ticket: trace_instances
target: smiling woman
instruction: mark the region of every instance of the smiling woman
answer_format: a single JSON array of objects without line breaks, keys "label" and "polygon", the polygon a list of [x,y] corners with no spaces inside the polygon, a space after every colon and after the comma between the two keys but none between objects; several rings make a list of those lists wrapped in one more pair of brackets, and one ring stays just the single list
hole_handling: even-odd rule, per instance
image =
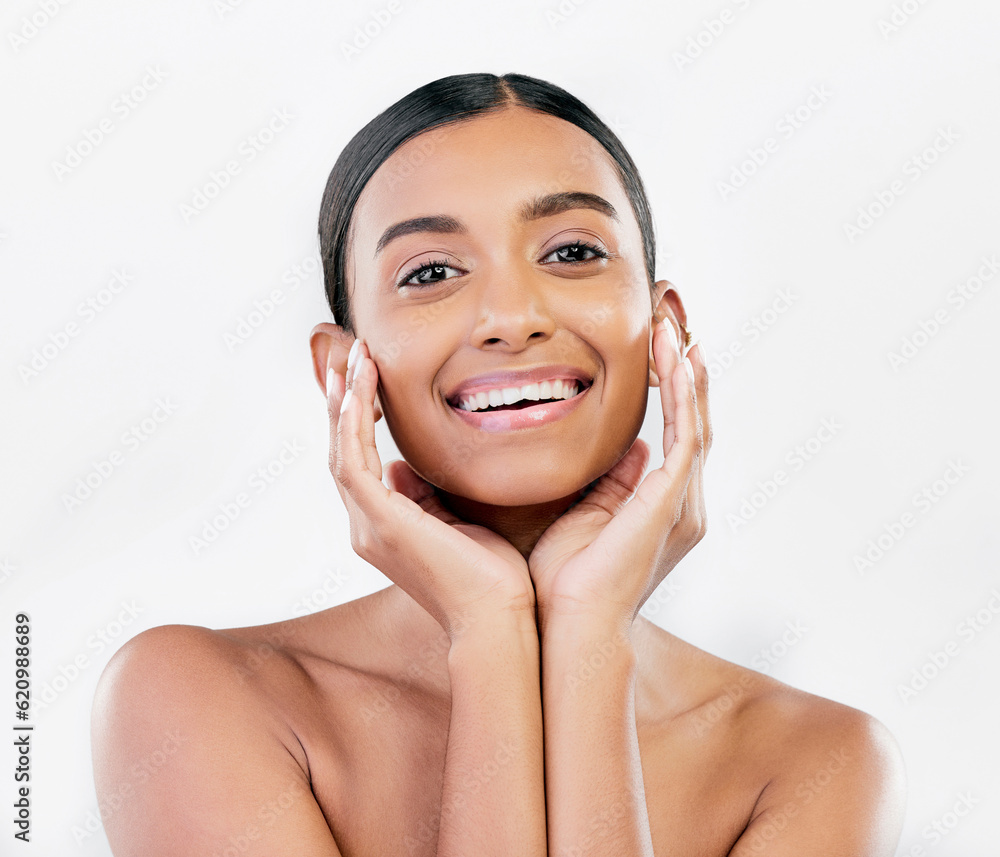
[{"label": "smiling woman", "polygon": [[[318,613],[264,626],[216,630],[174,624],[136,636],[111,660],[98,689],[93,722],[95,773],[101,806],[111,806],[118,777],[174,735],[175,756],[103,820],[115,854],[370,855],[382,854],[491,855],[892,855],[902,821],[902,768],[895,742],[878,721],[855,709],[805,693],[697,649],[638,615],[647,598],[706,532],[702,473],[711,444],[707,370],[698,346],[688,346],[684,303],[668,281],[655,279],[652,219],[637,168],[613,133],[578,99],[550,83],[521,75],[466,74],[434,80],[392,105],[353,137],[335,164],[322,201],[319,233],[333,323],[319,323],[310,337],[315,374],[329,405],[331,471],[350,518],[352,548],[393,582],[380,592]],[[663,416],[663,464],[645,473],[651,450],[638,436],[652,386]],[[383,466],[375,444],[374,423],[383,417],[404,458]]]}]

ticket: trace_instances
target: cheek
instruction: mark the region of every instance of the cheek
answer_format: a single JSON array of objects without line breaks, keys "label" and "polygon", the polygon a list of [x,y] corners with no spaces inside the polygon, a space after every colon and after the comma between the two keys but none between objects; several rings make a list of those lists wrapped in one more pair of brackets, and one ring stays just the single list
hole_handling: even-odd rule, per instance
[{"label": "cheek", "polygon": [[445,298],[406,308],[395,306],[390,302],[384,302],[373,307],[370,319],[365,329],[373,334],[366,340],[376,362],[386,375],[403,373],[414,377],[421,371],[425,383],[430,383],[438,369],[448,358],[446,343],[454,341],[459,332],[456,327],[456,320],[449,316],[452,300]]},{"label": "cheek", "polygon": [[378,395],[386,425],[403,456],[409,461],[412,455],[419,455],[420,449],[427,446],[427,422],[435,418],[434,411],[440,408],[433,392],[436,375],[442,359],[434,348],[434,343],[425,341],[427,335],[417,338],[411,329],[403,328],[388,333],[369,345],[378,370]]},{"label": "cheek", "polygon": [[603,429],[604,440],[616,448],[611,452],[624,454],[637,436],[645,418],[650,389],[649,380],[650,355],[648,324],[638,325],[631,321],[624,321],[602,339],[602,350],[601,357],[605,371],[602,407],[605,413],[617,415],[605,422]]}]

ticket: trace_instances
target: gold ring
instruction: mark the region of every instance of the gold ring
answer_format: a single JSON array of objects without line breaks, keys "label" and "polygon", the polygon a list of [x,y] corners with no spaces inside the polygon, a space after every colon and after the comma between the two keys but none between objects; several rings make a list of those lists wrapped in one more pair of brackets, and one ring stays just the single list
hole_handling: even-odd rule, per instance
[{"label": "gold ring", "polygon": [[684,343],[685,347],[691,346],[692,338],[690,331],[684,326],[684,324],[679,322],[680,327],[683,332],[684,336]]}]

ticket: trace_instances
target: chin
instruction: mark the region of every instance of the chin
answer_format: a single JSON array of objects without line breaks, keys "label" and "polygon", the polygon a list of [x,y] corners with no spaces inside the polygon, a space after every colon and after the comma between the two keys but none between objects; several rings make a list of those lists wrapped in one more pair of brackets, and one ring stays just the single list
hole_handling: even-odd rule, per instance
[{"label": "chin", "polygon": [[425,471],[417,471],[424,479],[447,493],[484,505],[512,507],[546,504],[576,495],[609,469],[614,462],[602,469],[598,466],[585,473],[581,468],[581,462],[568,462],[562,459],[548,468],[525,464],[519,467],[512,467],[502,460],[492,462],[473,459],[457,466],[454,472],[446,473],[432,467]]},{"label": "chin", "polygon": [[498,435],[470,435],[477,442],[448,446],[449,438],[441,438],[438,444],[427,444],[428,434],[407,427],[406,433],[395,439],[402,456],[419,476],[442,491],[481,504],[510,507],[546,504],[576,495],[610,470],[633,444],[642,425],[645,409],[636,408],[635,412],[620,417],[613,426],[591,426],[583,437],[578,431],[564,436],[555,441],[541,437],[511,437],[510,442],[498,442]]}]

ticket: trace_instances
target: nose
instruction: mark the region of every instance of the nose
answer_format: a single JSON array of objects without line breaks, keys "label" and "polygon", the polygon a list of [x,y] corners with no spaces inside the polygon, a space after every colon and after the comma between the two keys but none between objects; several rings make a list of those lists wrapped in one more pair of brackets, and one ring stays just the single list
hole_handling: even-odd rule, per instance
[{"label": "nose", "polygon": [[531,270],[528,266],[504,265],[482,280],[480,292],[477,321],[471,336],[471,343],[476,347],[520,351],[532,342],[543,342],[553,335],[556,325],[546,298],[544,276]]}]

